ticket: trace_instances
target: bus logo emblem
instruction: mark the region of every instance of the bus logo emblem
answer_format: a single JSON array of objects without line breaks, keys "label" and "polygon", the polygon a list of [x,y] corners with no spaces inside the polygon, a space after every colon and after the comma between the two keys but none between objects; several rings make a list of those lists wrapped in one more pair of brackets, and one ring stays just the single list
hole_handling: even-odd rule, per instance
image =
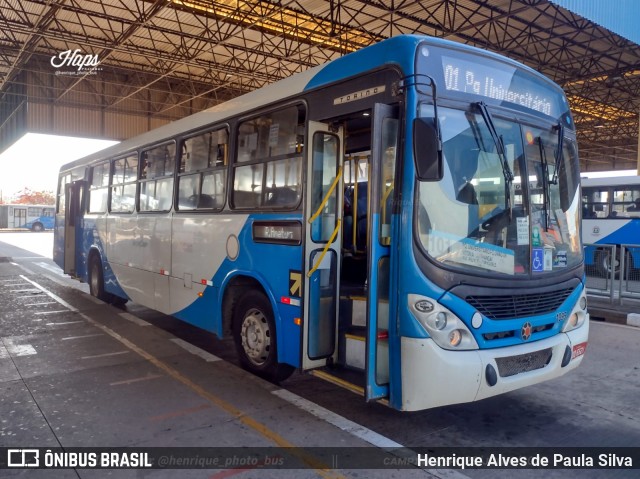
[{"label": "bus logo emblem", "polygon": [[600,228],[598,226],[594,226],[593,229],[593,234],[597,234],[596,235],[600,233]]},{"label": "bus logo emblem", "polygon": [[521,338],[525,341],[527,341],[531,336],[532,332],[532,328],[531,323],[527,322],[523,325],[523,326],[521,330]]}]

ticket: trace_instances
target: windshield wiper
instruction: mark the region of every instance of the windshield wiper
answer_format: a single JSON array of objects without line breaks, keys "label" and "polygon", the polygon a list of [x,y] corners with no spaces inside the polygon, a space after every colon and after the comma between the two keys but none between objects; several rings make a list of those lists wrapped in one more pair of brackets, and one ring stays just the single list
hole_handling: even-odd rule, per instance
[{"label": "windshield wiper", "polygon": [[512,219],[511,189],[514,176],[510,168],[507,160],[502,136],[499,136],[496,129],[491,115],[485,103],[481,101],[476,103],[478,107],[496,147],[496,150],[501,163],[503,174],[505,181],[505,207],[508,212],[510,222]]},{"label": "windshield wiper", "polygon": [[[542,184],[543,196],[544,218],[544,227],[545,231],[549,231],[549,216],[550,212],[549,193],[549,177],[548,164],[546,156],[546,152],[541,135],[538,138],[540,153],[540,159],[542,167]],[[555,169],[558,168],[554,168],[554,176],[555,174]]]},{"label": "windshield wiper", "polygon": [[564,128],[561,122],[557,122],[559,123],[554,127],[558,129],[558,137],[557,148],[554,155],[555,159],[554,171],[552,177],[549,181],[552,185],[557,185],[558,181],[558,177],[559,165],[561,161],[562,157],[563,148]]}]

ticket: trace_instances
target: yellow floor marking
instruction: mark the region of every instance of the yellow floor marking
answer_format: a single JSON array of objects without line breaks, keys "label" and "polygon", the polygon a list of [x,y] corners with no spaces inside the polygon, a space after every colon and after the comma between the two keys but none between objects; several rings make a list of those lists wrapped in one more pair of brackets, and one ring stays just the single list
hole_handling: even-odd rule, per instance
[{"label": "yellow floor marking", "polygon": [[285,448],[291,448],[286,452],[296,457],[315,470],[323,477],[329,479],[337,479],[345,477],[330,470],[329,466],[325,464],[303,449],[296,446],[265,425],[249,416],[228,402],[211,393],[182,374],[178,371],[141,348],[126,338],[81,312],[58,296],[22,275],[21,277],[67,308],[76,312],[91,324],[100,329],[124,345],[179,382],[186,386],[211,403],[234,417],[243,424],[253,429],[279,446]]}]

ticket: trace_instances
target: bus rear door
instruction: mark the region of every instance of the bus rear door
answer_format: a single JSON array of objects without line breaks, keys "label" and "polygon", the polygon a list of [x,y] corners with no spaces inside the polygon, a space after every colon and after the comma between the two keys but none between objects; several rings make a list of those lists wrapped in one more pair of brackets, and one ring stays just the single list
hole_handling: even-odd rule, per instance
[{"label": "bus rear door", "polygon": [[82,200],[85,181],[75,181],[65,185],[66,190],[65,193],[66,197],[65,210],[64,237],[64,257],[63,272],[72,276],[76,276],[77,268],[77,256],[78,252],[77,247],[79,224],[82,213]]}]

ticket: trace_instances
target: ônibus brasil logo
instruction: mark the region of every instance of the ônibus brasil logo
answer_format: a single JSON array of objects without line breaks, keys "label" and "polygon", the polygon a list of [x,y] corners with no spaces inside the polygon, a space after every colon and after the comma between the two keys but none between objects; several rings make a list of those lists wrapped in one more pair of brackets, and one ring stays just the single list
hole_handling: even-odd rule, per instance
[{"label": "\u00f4nibus brasil logo", "polygon": [[[79,74],[94,74],[101,69],[97,68],[100,63],[98,59],[98,55],[83,54],[79,48],[74,50],[66,50],[51,58],[50,62],[53,67],[57,69],[56,74],[76,75]],[[65,70],[59,70],[65,67],[76,69],[69,71]]]}]

